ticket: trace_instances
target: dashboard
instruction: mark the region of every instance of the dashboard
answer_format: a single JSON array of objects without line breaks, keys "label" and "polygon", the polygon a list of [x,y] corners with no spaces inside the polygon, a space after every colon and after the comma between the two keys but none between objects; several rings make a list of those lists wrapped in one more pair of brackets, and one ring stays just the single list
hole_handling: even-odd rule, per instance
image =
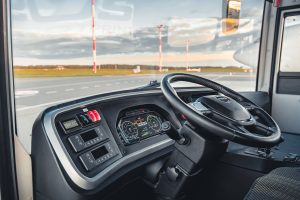
[{"label": "dashboard", "polygon": [[[115,161],[122,157],[122,154],[113,134],[112,134],[98,105],[94,106],[88,106],[81,109],[72,111],[58,115],[55,120],[57,130],[60,138],[73,162],[81,172],[89,177],[102,170]],[[131,145],[142,142],[145,139],[164,134],[171,129],[171,124],[156,111],[146,106],[138,109],[129,108],[125,111],[122,111],[117,124],[117,139],[122,141],[124,146]]]},{"label": "dashboard", "polygon": [[[84,196],[89,195],[78,191],[89,191],[89,193],[97,194],[123,176],[138,168],[158,159],[168,156],[173,151],[175,142],[171,137],[172,133],[181,127],[180,114],[175,111],[167,101],[159,89],[137,90],[118,92],[90,97],[66,103],[46,109],[39,117],[33,127],[32,144],[32,153],[34,172],[34,178],[35,189],[54,199],[62,198],[61,194],[66,194],[66,199],[75,194],[74,199],[79,199]],[[199,88],[177,90],[183,100],[188,101],[195,95],[201,95],[214,94],[211,89]]]}]

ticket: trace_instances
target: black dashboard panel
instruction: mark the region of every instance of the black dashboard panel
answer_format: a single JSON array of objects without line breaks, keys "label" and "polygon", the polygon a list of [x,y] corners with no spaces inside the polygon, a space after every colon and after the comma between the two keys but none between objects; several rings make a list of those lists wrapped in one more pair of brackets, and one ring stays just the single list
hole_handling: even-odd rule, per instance
[{"label": "black dashboard panel", "polygon": [[[34,181],[36,193],[45,195],[52,199],[57,199],[62,197],[57,193],[68,193],[67,197],[73,196],[73,199],[88,199],[87,196],[93,198],[93,196],[127,173],[154,160],[158,159],[167,155],[173,150],[174,141],[166,134],[165,123],[169,124],[171,131],[180,128],[179,113],[176,113],[171,106],[165,99],[159,88],[149,90],[133,90],[100,95],[74,101],[49,108],[43,112],[37,120],[33,128],[32,145],[32,153],[34,172]],[[120,126],[124,121],[129,121],[137,127],[138,139],[128,143],[124,139],[121,132]],[[209,94],[213,94],[213,91],[205,88],[191,88],[189,89],[179,89],[178,93],[185,101],[189,101],[192,96],[201,96]],[[89,191],[88,193],[81,191]]]},{"label": "black dashboard panel", "polygon": [[[111,134],[107,124],[103,115],[97,106],[87,107],[89,106],[77,109],[59,114],[55,119],[56,129],[59,135],[62,142],[73,162],[80,171],[80,172],[88,177],[92,177],[104,169],[109,165],[115,161],[122,157],[122,155],[118,148],[112,135]],[[92,153],[98,150],[98,149],[102,149],[106,150],[106,153],[99,157],[95,157]],[[73,125],[67,125],[68,130],[65,126],[66,122]],[[90,114],[94,112],[94,116]],[[96,114],[98,117],[94,118]],[[72,122],[76,120],[76,123]]]}]

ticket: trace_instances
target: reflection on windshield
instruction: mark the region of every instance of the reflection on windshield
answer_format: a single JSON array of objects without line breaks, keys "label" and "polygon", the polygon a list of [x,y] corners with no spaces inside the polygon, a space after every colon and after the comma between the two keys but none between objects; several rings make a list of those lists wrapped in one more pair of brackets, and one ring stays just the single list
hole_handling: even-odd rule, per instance
[{"label": "reflection on windshield", "polygon": [[[45,108],[56,104],[81,97],[102,93],[139,87],[148,84],[153,80],[161,80],[164,74],[176,72],[193,73],[221,83],[237,90],[254,90],[257,64],[260,33],[264,2],[260,0],[242,0],[238,30],[230,35],[222,33],[223,0],[217,0],[210,1],[204,0],[154,0],[150,1],[134,0],[103,0],[99,1],[63,0],[56,1],[50,0],[12,0],[13,51],[16,92],[16,100],[19,135],[25,144],[26,148],[30,151],[30,133],[33,122],[39,112]],[[182,82],[179,86],[192,86]]]}]

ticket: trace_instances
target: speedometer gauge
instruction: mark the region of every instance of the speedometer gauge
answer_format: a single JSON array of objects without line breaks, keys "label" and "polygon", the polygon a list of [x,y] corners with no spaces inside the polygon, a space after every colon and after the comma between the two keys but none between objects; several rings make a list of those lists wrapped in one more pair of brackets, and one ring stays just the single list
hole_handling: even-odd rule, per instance
[{"label": "speedometer gauge", "polygon": [[162,123],[160,119],[156,116],[152,115],[148,115],[147,118],[147,122],[150,128],[157,132],[159,132],[161,129],[161,125]]},{"label": "speedometer gauge", "polygon": [[136,139],[138,136],[138,130],[136,126],[132,122],[128,121],[124,121],[123,123],[122,121],[121,128],[122,130],[126,139],[129,140]]},{"label": "speedometer gauge", "polygon": [[118,124],[118,132],[124,145],[130,145],[139,142],[156,135],[160,134],[164,132],[163,130],[162,123],[163,121],[159,114],[155,112],[147,111],[149,112],[131,112],[130,115],[125,116],[121,118]]}]

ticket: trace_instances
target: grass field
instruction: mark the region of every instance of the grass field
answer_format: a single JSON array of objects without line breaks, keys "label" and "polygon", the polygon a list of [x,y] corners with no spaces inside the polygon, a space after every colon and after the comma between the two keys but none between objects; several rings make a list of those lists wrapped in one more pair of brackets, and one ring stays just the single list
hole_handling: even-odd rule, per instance
[{"label": "grass field", "polygon": [[[33,68],[15,68],[14,71],[15,77],[19,78],[23,78],[46,77],[62,77],[85,76],[97,76],[120,75],[134,75],[133,70],[131,69],[105,69],[97,70],[96,74],[92,72],[92,69],[86,68],[66,68],[62,70],[59,70],[55,68],[35,68],[31,67]],[[212,68],[201,68],[201,72],[208,73],[215,73],[246,72],[244,69],[238,68],[217,68],[210,67]],[[184,70],[177,70],[173,69],[166,72],[160,72],[157,70],[147,69],[143,69],[145,70],[141,70],[141,72],[136,74],[136,75],[141,74],[160,74],[180,72],[186,73],[188,71]]]}]

